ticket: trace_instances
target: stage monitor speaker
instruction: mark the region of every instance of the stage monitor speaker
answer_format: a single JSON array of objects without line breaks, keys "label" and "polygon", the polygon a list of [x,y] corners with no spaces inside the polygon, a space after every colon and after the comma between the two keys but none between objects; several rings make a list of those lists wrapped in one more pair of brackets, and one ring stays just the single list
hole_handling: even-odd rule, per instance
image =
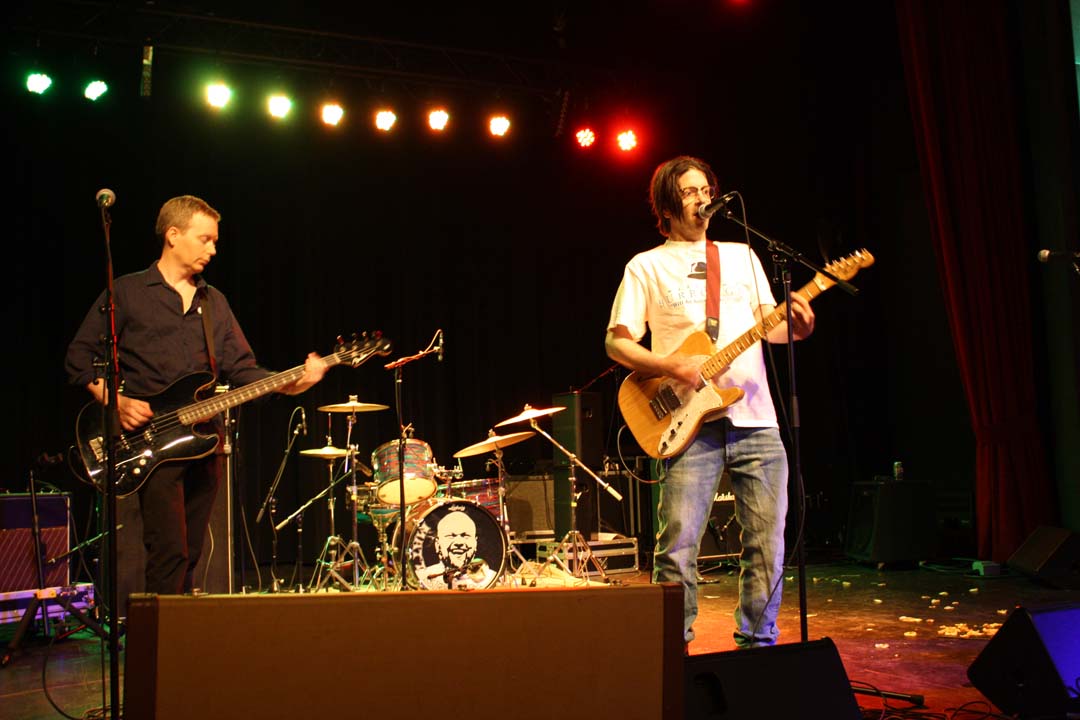
[{"label": "stage monitor speaker", "polygon": [[1080,535],[1067,529],[1047,526],[1040,526],[1032,533],[1007,561],[1007,566],[1054,587],[1073,590],[1080,589]]},{"label": "stage monitor speaker", "polygon": [[[256,717],[267,720],[314,717],[329,712],[368,718],[460,718],[500,720],[504,718],[659,718],[683,720],[682,590],[670,583],[596,587],[498,588],[468,592],[455,591],[184,596],[133,595],[126,639],[124,718],[167,720]],[[192,705],[192,688],[199,688],[198,709]]]},{"label": "stage monitor speaker", "polygon": [[929,483],[910,481],[894,481],[890,479],[854,483],[853,487],[845,540],[845,553],[854,560],[877,563],[914,562],[932,558],[937,550],[937,533],[933,490]]},{"label": "stage monitor speaker", "polygon": [[[0,592],[32,590],[39,588],[33,536],[33,514],[30,493],[0,494]],[[38,524],[42,546],[43,563],[68,552],[70,544],[68,526],[70,495],[66,493],[37,493]],[[45,587],[58,587],[68,585],[70,580],[69,562],[62,561],[51,565],[43,565]]]},{"label": "stage monitor speaker", "polygon": [[[552,415],[552,437],[591,470],[601,470],[603,463],[603,418],[601,394],[594,392],[567,392],[553,395],[553,406],[562,406],[568,409]],[[581,492],[574,512],[577,530],[587,539],[597,539],[599,526],[597,493],[605,492],[582,468],[575,468],[575,475]],[[571,528],[571,492],[569,484],[569,470],[571,463],[565,454],[557,448],[552,448],[554,473],[555,528],[556,536],[561,539]]]},{"label": "stage monitor speaker", "polygon": [[814,641],[690,656],[685,659],[685,719],[690,720],[785,720],[803,717],[827,718],[831,720],[861,720],[862,716],[840,657],[830,638]]},{"label": "stage monitor speaker", "polygon": [[1074,717],[1080,710],[1080,602],[1034,608],[1017,607],[968,668],[967,674],[973,685],[1003,713],[1024,718],[1057,718]]}]

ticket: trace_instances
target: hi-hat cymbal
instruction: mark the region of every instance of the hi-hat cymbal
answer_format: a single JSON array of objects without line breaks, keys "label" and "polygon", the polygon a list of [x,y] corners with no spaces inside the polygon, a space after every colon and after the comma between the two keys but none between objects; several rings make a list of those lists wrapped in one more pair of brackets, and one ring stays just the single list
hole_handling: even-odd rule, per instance
[{"label": "hi-hat cymbal", "polygon": [[516,416],[500,422],[494,426],[497,427],[532,420],[536,418],[552,415],[566,409],[564,406],[557,406],[549,408],[533,408],[527,404],[523,412]]},{"label": "hi-hat cymbal", "polygon": [[324,412],[362,412],[379,411],[389,409],[387,405],[362,402],[355,401],[355,397],[346,402],[321,406],[318,410]]},{"label": "hi-hat cymbal", "polygon": [[532,431],[525,431],[501,436],[493,435],[482,441],[469,446],[455,453],[453,457],[458,458],[481,454],[512,445],[527,439],[537,434]]},{"label": "hi-hat cymbal", "polygon": [[328,445],[321,448],[303,450],[299,453],[305,456],[326,459],[334,459],[347,456],[351,451]]}]

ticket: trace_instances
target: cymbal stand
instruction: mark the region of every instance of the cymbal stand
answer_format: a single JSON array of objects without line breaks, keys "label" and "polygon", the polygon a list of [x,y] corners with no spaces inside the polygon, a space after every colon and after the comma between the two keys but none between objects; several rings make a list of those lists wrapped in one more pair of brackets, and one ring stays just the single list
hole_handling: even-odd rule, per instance
[{"label": "cymbal stand", "polygon": [[[505,500],[506,474],[505,466],[502,460],[503,450],[497,446],[494,451],[495,456],[493,461],[498,471],[498,481],[499,517],[507,542],[507,555],[506,564],[507,568],[513,568],[515,555],[518,563],[513,573],[504,573],[503,579],[505,584],[513,586],[519,582],[519,574],[528,566],[528,562],[516,545],[512,541],[512,532]],[[534,586],[538,574],[531,579]]]},{"label": "cymbal stand", "polygon": [[380,557],[377,565],[371,567],[365,578],[375,590],[386,591],[393,588],[390,579],[391,574],[396,574],[394,567],[390,562],[390,547],[388,539],[388,527],[396,520],[400,521],[400,510],[394,510],[386,513],[369,512],[377,534]]},{"label": "cymbal stand", "polygon": [[330,490],[343,478],[347,476],[344,472],[335,482],[334,477],[334,459],[330,458],[328,462],[329,482],[327,490],[330,521],[330,533],[316,562],[316,572],[309,585],[309,589],[314,592],[325,589],[328,583],[332,580],[336,581],[343,590],[351,591],[355,589],[339,572],[341,565],[338,559],[340,550],[342,558],[348,549],[347,545],[341,537],[336,534],[334,512],[335,498]]},{"label": "cymbal stand", "polygon": [[[617,500],[621,502],[623,498],[613,487],[586,467],[575,454],[571,452],[538,426],[535,418],[529,421],[532,428],[547,439],[569,459],[568,480],[570,487],[570,529],[556,548],[551,551],[544,563],[537,571],[538,577],[549,564],[556,564],[564,571],[580,580],[588,582],[587,565],[591,564],[596,570],[602,582],[607,583],[609,579],[601,564],[592,551],[583,535],[577,530],[576,515],[578,492],[575,468],[579,467],[591,476],[602,487]],[[559,555],[566,552],[573,565],[572,571]]]},{"label": "cymbal stand", "polygon": [[[352,579],[351,590],[359,589],[361,582],[361,566],[363,570],[363,576],[367,577],[370,567],[358,541],[359,487],[357,481],[357,469],[362,465],[357,458],[357,446],[351,444],[351,437],[356,418],[355,410],[348,415],[347,426],[346,447],[349,452],[345,459],[346,465],[343,474],[351,477],[351,485],[347,487],[352,504],[351,517],[352,533],[351,540],[339,557],[336,569],[339,571],[348,564],[352,570]],[[371,472],[365,465],[364,469],[369,476]]]}]

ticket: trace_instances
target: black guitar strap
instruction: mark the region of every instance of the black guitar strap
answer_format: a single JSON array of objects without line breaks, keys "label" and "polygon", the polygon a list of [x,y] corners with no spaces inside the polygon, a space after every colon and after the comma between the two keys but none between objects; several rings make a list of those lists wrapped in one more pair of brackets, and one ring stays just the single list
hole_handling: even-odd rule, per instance
[{"label": "black guitar strap", "polygon": [[208,286],[205,291],[205,297],[200,309],[211,369],[216,381],[218,377],[218,373],[213,336],[210,295]]}]

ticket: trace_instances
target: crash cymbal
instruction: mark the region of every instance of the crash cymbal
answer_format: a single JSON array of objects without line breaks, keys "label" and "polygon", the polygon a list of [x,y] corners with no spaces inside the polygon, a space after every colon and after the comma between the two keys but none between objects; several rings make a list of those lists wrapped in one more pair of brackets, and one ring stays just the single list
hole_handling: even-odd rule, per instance
[{"label": "crash cymbal", "polygon": [[351,397],[349,401],[342,403],[326,405],[319,407],[318,410],[324,412],[362,412],[379,411],[389,409],[388,405],[360,402],[356,401],[355,397]]},{"label": "crash cymbal", "polygon": [[329,445],[320,448],[303,450],[299,453],[305,456],[326,459],[334,459],[344,457],[349,455],[349,450],[339,448]]},{"label": "crash cymbal", "polygon": [[505,426],[510,424],[532,420],[536,418],[552,415],[566,409],[564,406],[557,406],[549,408],[533,408],[527,403],[523,412],[516,416],[500,422],[495,425],[495,427]]},{"label": "crash cymbal", "polygon": [[469,446],[455,453],[453,457],[458,458],[481,454],[512,445],[527,439],[537,434],[532,431],[525,431],[500,436],[498,435],[492,435],[482,441]]}]

